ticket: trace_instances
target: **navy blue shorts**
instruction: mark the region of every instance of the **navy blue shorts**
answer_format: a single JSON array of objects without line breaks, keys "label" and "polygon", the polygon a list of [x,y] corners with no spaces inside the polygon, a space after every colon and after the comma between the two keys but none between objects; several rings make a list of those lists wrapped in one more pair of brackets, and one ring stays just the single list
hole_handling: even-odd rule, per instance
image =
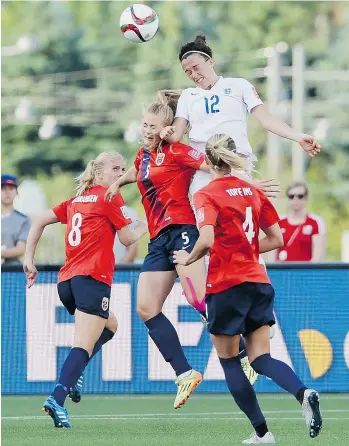
[{"label": "navy blue shorts", "polygon": [[274,313],[273,315],[274,290],[270,284],[245,282],[218,293],[206,295],[206,302],[208,317],[208,329],[210,333],[219,335],[219,334],[231,336],[241,334],[245,336],[261,327],[265,325],[271,326],[275,324]]},{"label": "navy blue shorts", "polygon": [[74,277],[69,280],[58,283],[57,287],[60,300],[69,313],[73,315],[76,309],[85,313],[99,316],[108,320],[109,314],[109,304],[111,291],[111,287],[105,283],[97,280],[90,276],[84,276],[80,275]]},{"label": "navy blue shorts", "polygon": [[148,253],[144,260],[141,272],[156,271],[171,271],[175,270],[175,265],[173,262],[173,252],[176,250],[185,250],[190,253],[193,249],[195,244],[199,237],[199,232],[196,225],[170,225],[162,230],[160,234],[149,242],[148,247]]}]

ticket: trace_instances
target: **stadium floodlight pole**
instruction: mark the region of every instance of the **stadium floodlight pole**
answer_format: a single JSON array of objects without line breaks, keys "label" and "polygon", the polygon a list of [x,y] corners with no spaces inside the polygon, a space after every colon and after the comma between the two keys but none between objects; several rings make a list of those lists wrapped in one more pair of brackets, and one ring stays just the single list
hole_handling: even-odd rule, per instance
[{"label": "stadium floodlight pole", "polygon": [[[278,115],[278,106],[280,98],[281,81],[280,70],[280,52],[275,46],[268,49],[267,56],[267,67],[265,71],[265,74],[267,78],[267,101],[270,112],[275,115]],[[267,166],[268,178],[279,178],[280,166],[280,137],[268,131],[267,138]]]},{"label": "stadium floodlight pole", "polygon": [[[305,69],[305,53],[303,45],[297,45],[293,47],[292,54],[292,127],[302,134],[304,130],[304,111],[305,81],[304,77]],[[298,142],[292,142],[292,176],[293,180],[300,180],[304,178],[304,172],[305,168],[304,163],[304,152],[300,148]]]}]

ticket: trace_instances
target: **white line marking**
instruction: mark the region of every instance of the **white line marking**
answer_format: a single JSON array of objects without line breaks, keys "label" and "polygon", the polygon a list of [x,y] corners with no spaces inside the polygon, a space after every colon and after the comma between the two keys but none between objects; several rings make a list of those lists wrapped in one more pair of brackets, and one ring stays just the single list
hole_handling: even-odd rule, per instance
[{"label": "white line marking", "polygon": [[[145,394],[115,395],[93,394],[84,394],[84,398],[93,400],[97,399],[102,400],[167,400],[172,398],[172,394],[155,394],[149,395]],[[265,400],[294,400],[293,396],[285,393],[275,394],[269,394],[257,393],[258,398],[260,401]],[[195,399],[206,400],[232,400],[231,394],[205,394],[195,393]],[[2,401],[24,400],[28,400],[40,397],[46,398],[46,395],[2,395]],[[349,394],[329,394],[321,393],[321,401],[345,400],[349,400]]]},{"label": "white line marking", "polygon": [[[99,418],[99,420],[110,421],[120,420],[139,421],[157,421],[166,419],[167,418],[161,417],[144,418],[142,417],[109,417],[105,418]],[[247,417],[201,417],[199,421],[209,420],[220,420],[241,421],[248,421]],[[2,420],[5,421],[9,421],[14,420],[18,421],[22,420],[27,421],[33,421],[46,420],[47,417],[40,416],[42,417],[3,417]],[[304,423],[304,420],[300,417],[267,417],[267,421],[298,421]],[[167,419],[171,421],[190,422],[198,421],[194,419],[181,417],[176,417],[168,416]],[[70,417],[74,421],[79,421],[92,420],[96,421],[96,417]],[[325,417],[324,420],[342,421],[349,420],[349,418]]]},{"label": "white line marking", "polygon": [[[83,415],[85,414],[78,415],[74,415],[70,418],[78,420],[91,420],[95,419],[108,420],[114,420],[118,419],[125,420],[129,419],[140,420],[164,419],[168,418],[180,420],[186,419],[187,421],[191,420],[195,417],[199,420],[215,418],[216,419],[233,419],[231,420],[240,419],[239,417],[232,417],[232,415],[242,415],[238,410],[233,412],[207,412],[185,413],[141,413],[137,414],[131,413],[127,414],[109,414]],[[6,416],[1,418],[4,420],[35,420],[46,419],[46,416]],[[281,411],[264,411],[263,414],[285,414],[300,413],[300,410],[285,410]],[[349,410],[337,410],[333,409],[323,411],[324,414],[331,413],[348,413]],[[301,415],[298,418],[280,417],[273,418],[267,417],[269,419],[284,420],[291,419],[302,419]],[[349,419],[349,418],[335,418],[325,417],[325,419]],[[243,417],[241,419],[248,419]]]}]

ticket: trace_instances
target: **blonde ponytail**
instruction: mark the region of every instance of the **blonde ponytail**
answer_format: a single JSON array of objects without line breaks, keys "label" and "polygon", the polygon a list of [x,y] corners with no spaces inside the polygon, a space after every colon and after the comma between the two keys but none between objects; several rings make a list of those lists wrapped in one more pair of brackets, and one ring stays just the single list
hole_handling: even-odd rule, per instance
[{"label": "blonde ponytail", "polygon": [[76,191],[76,195],[80,195],[87,190],[92,187],[94,183],[95,171],[94,167],[95,165],[95,160],[91,160],[87,165],[85,171],[78,175],[75,179],[77,183]]},{"label": "blonde ponytail", "polygon": [[76,195],[78,196],[82,194],[96,184],[97,184],[96,179],[97,181],[98,174],[102,172],[105,166],[107,160],[120,160],[120,158],[126,161],[124,157],[120,153],[116,152],[103,152],[98,155],[96,159],[89,161],[84,172],[83,172],[75,178],[77,184],[76,189]]},{"label": "blonde ponytail", "polygon": [[152,114],[157,115],[162,114],[164,117],[164,126],[168,126],[171,125],[174,119],[179,98],[181,94],[181,90],[159,90],[157,96],[157,101],[151,104],[147,107],[147,111]]},{"label": "blonde ponytail", "polygon": [[248,170],[248,161],[244,155],[238,154],[234,140],[230,137],[226,135],[222,134],[215,134],[214,136],[210,137],[206,144],[206,153],[209,160],[215,169],[224,170],[233,170],[247,172]]}]

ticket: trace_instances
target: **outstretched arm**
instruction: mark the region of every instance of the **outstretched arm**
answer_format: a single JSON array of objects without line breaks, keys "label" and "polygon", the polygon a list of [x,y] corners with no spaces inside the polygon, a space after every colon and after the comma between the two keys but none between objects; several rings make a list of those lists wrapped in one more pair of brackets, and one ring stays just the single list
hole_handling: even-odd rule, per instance
[{"label": "outstretched arm", "polygon": [[188,121],[185,119],[180,117],[176,117],[178,118],[175,118],[171,126],[164,127],[161,131],[160,134],[161,139],[164,139],[171,144],[172,143],[180,142],[186,131],[188,125]]},{"label": "outstretched arm", "polygon": [[277,117],[271,114],[268,109],[263,103],[254,107],[251,111],[252,114],[263,128],[279,136],[289,139],[298,143],[307,154],[311,157],[313,157],[319,153],[321,147],[320,145],[313,136],[297,132],[296,130],[289,126],[283,121]]},{"label": "outstretched arm", "polygon": [[112,199],[116,196],[119,191],[119,189],[125,185],[129,184],[134,183],[137,181],[137,174],[138,172],[134,165],[126,171],[126,173],[110,186],[106,192],[104,197],[105,201],[112,201]]},{"label": "outstretched arm", "polygon": [[29,289],[34,283],[38,274],[38,273],[34,264],[34,259],[37,246],[38,243],[46,226],[55,223],[59,221],[55,213],[51,210],[47,210],[39,216],[34,218],[32,221],[31,227],[28,235],[25,252],[23,267],[25,273],[27,277],[27,283]]}]

